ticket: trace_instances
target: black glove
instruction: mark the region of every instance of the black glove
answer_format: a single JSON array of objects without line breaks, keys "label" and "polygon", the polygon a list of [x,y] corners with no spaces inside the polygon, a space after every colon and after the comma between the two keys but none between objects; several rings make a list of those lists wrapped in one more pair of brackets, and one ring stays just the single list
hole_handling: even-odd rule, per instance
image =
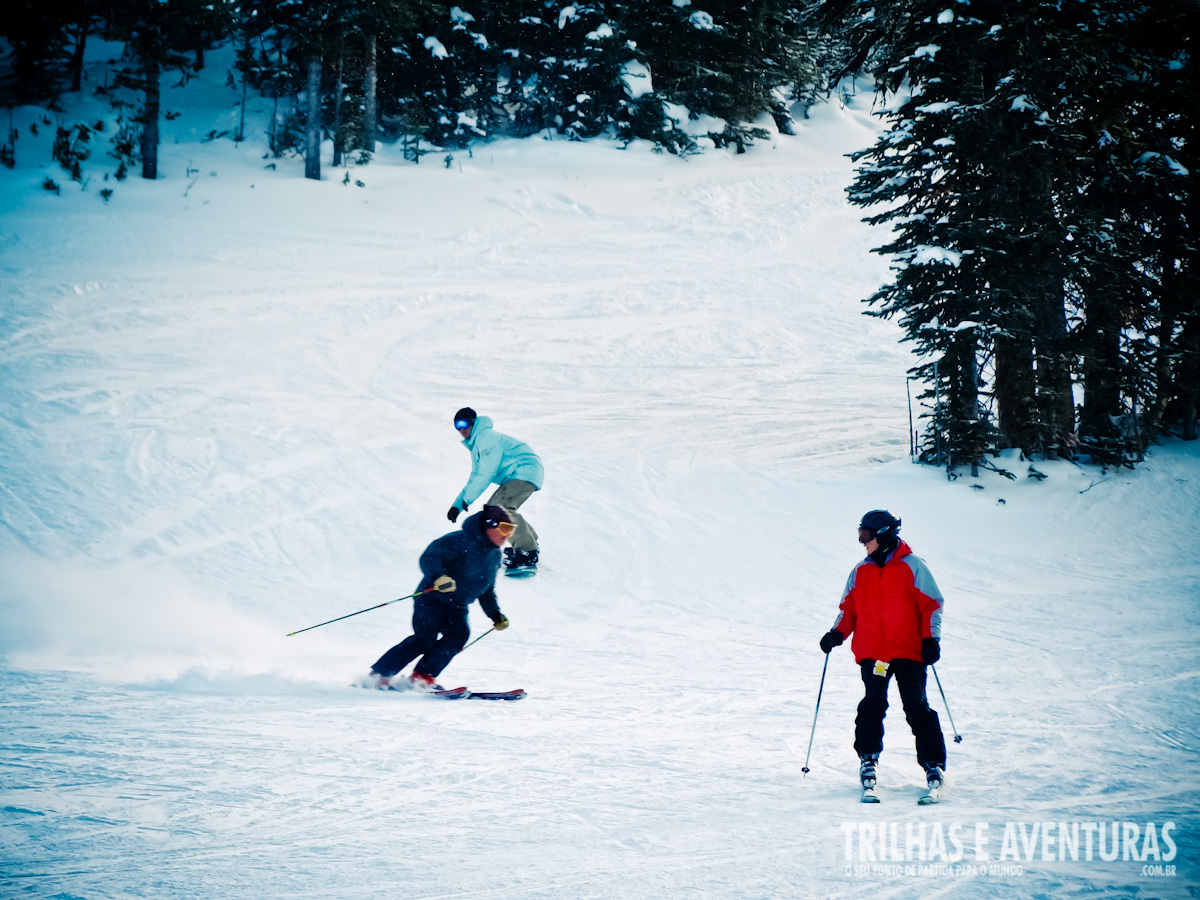
[{"label": "black glove", "polygon": [[844,641],[845,637],[839,630],[834,628],[820,638],[820,648],[826,654],[830,653],[833,648],[841,645]]},{"label": "black glove", "polygon": [[922,639],[921,659],[924,664],[929,665],[936,663],[940,658],[940,645],[938,639],[931,637]]},{"label": "black glove", "polygon": [[455,523],[461,511],[457,506],[452,506],[447,513],[447,518],[451,523]]}]

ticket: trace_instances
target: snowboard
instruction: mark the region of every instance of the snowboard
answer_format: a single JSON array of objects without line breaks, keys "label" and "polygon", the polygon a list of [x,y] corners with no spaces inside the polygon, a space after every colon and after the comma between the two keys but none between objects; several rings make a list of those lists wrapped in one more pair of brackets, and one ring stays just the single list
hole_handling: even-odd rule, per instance
[{"label": "snowboard", "polygon": [[537,566],[519,566],[521,567],[506,568],[504,573],[506,577],[519,578],[526,578],[531,577],[537,574]]}]

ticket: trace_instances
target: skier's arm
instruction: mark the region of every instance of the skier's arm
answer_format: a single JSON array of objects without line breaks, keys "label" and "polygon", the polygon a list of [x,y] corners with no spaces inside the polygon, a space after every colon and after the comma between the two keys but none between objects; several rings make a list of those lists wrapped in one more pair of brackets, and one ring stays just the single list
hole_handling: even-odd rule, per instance
[{"label": "skier's arm", "polygon": [[854,595],[855,570],[851,574],[841,600],[839,613],[830,631],[820,639],[820,649],[827,654],[834,648],[841,645],[854,631],[856,623],[856,615]]},{"label": "skier's arm", "polygon": [[434,541],[428,546],[419,558],[419,564],[423,577],[419,589],[424,590],[434,585],[439,576],[450,575],[451,562],[459,555],[452,541],[448,540],[452,535]]},{"label": "skier's arm", "polygon": [[480,607],[493,623],[497,630],[503,630],[508,627],[508,620],[500,610],[493,586],[489,586],[479,598]]},{"label": "skier's arm", "polygon": [[503,453],[499,440],[482,449],[477,461],[473,466],[471,475],[466,485],[457,497],[454,506],[466,510],[489,486],[500,469]]},{"label": "skier's arm", "polygon": [[849,576],[839,607],[839,612],[832,629],[839,631],[844,637],[848,637],[855,631],[857,618],[855,591],[857,568]]},{"label": "skier's arm", "polygon": [[922,638],[940,639],[942,612],[944,605],[944,599],[931,573],[922,560],[911,555],[905,559],[913,570],[914,584],[914,597],[921,614]]}]

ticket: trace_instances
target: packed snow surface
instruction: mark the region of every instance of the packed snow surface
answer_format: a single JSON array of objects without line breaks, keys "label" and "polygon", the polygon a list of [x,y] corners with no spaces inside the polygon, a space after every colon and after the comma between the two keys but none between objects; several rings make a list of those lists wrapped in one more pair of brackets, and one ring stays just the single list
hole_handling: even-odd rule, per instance
[{"label": "packed snow surface", "polygon": [[[502,141],[408,163],[389,145],[370,163],[303,180],[301,160],[264,158],[266,100],[252,101],[245,143],[204,137],[235,126],[239,96],[216,55],[202,78],[168,89],[159,181],[103,179],[116,168],[98,145],[79,185],[51,161],[45,111],[15,109],[17,168],[0,172],[0,896],[11,898],[579,898],[1191,897],[1200,881],[1198,447],[1168,441],[1131,472],[1004,456],[976,479],[910,463],[907,368],[915,362],[896,325],[863,316],[861,302],[889,277],[874,233],[845,202],[851,152],[878,134],[868,94],[820,107],[789,137],[681,160],[637,144]],[[405,602],[289,638],[286,633],[412,592],[423,546],[452,528],[444,515],[470,470],[450,417],[469,404],[542,454],[547,484],[523,510],[543,536],[539,576],[497,585],[511,628],[485,637],[446,669],[444,684],[530,692],[521,703],[449,702],[349,687],[410,625]],[[862,683],[846,646],[832,652],[812,733],[825,656],[817,648],[856,560],[858,517],[888,507],[946,594],[942,659],[928,689],[950,743],[947,801],[918,808],[923,781],[894,691],[876,806],[859,805],[852,729]],[[89,85],[65,119],[113,117]]]}]

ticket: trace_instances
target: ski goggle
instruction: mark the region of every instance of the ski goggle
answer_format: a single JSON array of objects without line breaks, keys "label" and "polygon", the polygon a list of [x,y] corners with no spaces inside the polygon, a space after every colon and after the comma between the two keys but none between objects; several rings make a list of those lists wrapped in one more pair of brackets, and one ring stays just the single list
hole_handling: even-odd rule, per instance
[{"label": "ski goggle", "polygon": [[472,427],[472,423],[465,419],[459,419],[454,422],[454,426],[456,430],[468,429]]},{"label": "ski goggle", "polygon": [[517,527],[516,523],[512,522],[489,523],[489,527],[493,527],[504,537],[510,537],[514,534]]}]

